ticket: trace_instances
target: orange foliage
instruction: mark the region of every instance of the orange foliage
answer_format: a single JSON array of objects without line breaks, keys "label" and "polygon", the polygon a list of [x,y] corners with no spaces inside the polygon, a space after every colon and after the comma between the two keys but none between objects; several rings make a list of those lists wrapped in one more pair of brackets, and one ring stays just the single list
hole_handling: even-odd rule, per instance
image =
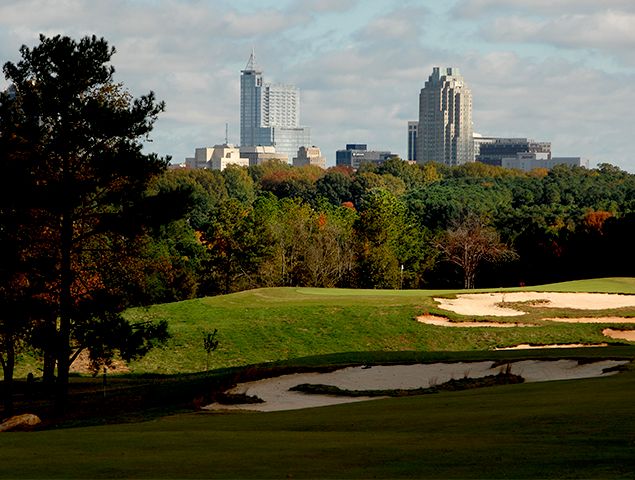
[{"label": "orange foliage", "polygon": [[590,211],[585,214],[583,219],[583,223],[587,228],[599,231],[601,230],[605,221],[609,218],[613,216],[611,212],[605,211]]},{"label": "orange foliage", "polygon": [[543,178],[547,176],[549,171],[548,169],[544,168],[536,168],[532,170],[527,174],[531,177],[538,178]]},{"label": "orange foliage", "polygon": [[317,224],[319,229],[322,230],[325,226],[327,222],[327,220],[326,215],[322,212],[321,211],[317,220]]},{"label": "orange foliage", "polygon": [[334,166],[329,168],[327,172],[337,172],[341,173],[347,177],[350,178],[352,177],[354,173],[354,169],[352,168],[353,167],[340,165],[341,166]]}]

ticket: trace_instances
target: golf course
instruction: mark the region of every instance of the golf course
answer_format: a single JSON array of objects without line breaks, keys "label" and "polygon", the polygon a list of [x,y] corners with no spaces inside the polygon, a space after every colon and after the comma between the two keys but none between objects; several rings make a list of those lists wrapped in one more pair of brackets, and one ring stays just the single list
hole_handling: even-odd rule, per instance
[{"label": "golf course", "polygon": [[[27,431],[0,434],[1,478],[390,478],[632,478],[635,473],[635,369],[630,362],[635,358],[635,344],[609,338],[602,333],[607,327],[620,331],[632,330],[635,306],[579,308],[550,307],[547,300],[525,302],[505,301],[503,305],[523,312],[514,316],[464,315],[440,308],[443,299],[456,299],[466,291],[402,291],[284,288],[270,288],[154,306],[126,312],[133,320],[168,320],[171,340],[140,360],[129,363],[120,375],[112,375],[103,399],[111,415]],[[126,393],[115,394],[117,386],[157,382],[177,390],[230,387],[240,379],[247,380],[298,371],[330,371],[353,366],[400,365],[490,361],[502,366],[530,360],[556,361],[566,359],[580,365],[611,359],[622,366],[595,378],[533,382],[388,398],[321,407],[263,413],[202,409],[207,392],[198,392],[204,400],[172,408],[165,404],[147,415],[112,415],[113,407]],[[495,292],[527,292],[612,294],[604,297],[629,303],[635,291],[634,278],[609,278],[516,289],[502,289]],[[219,347],[207,357],[202,337],[217,328]],[[432,315],[445,318],[453,327],[429,325],[416,319]],[[461,322],[513,323],[510,328],[460,326]],[[77,374],[72,378],[75,385],[99,385],[98,378]],[[593,319],[589,322],[555,321],[549,319]],[[497,350],[524,344],[535,348]],[[548,344],[562,348],[538,348]]]}]

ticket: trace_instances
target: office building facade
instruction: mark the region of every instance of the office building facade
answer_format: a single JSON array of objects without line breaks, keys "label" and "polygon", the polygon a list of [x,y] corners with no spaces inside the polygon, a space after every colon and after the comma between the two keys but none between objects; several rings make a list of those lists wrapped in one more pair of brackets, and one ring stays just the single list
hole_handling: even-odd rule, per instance
[{"label": "office building facade", "polygon": [[474,161],[474,149],[472,115],[472,93],[457,68],[446,68],[442,74],[440,67],[434,67],[433,72],[429,77],[420,93],[419,102],[419,117],[415,155],[419,164],[433,161],[450,165],[459,165]]},{"label": "office building facade", "polygon": [[551,159],[551,142],[538,142],[532,139],[524,138],[483,137],[488,138],[488,142],[481,142],[476,160],[482,163],[495,166],[503,166],[502,162],[504,158],[511,158],[523,153],[537,154],[537,158]]},{"label": "office building facade", "polygon": [[308,166],[310,165],[317,166],[323,169],[326,169],[326,158],[322,156],[320,148],[315,146],[309,147],[301,146],[297,152],[297,156],[293,158],[293,166],[296,167]]},{"label": "office building facade", "polygon": [[347,144],[345,150],[340,150],[336,151],[336,166],[345,166],[357,169],[364,163],[368,163],[381,164],[391,158],[397,158],[399,155],[386,151],[375,151],[367,149],[367,144]]},{"label": "office building facade", "polygon": [[417,148],[416,150],[417,143],[417,139],[419,122],[415,121],[408,121],[408,131],[407,154],[407,160],[416,162],[417,158]]},{"label": "office building facade", "polygon": [[255,59],[253,51],[245,68],[241,71],[240,84],[240,147],[273,146],[277,152],[291,159],[297,152],[299,147],[310,145],[310,128],[300,126],[300,98],[299,91],[294,85],[268,84],[263,83],[262,71],[258,70],[255,64]]},{"label": "office building facade", "polygon": [[245,167],[249,166],[249,160],[241,156],[239,148],[234,145],[228,144],[220,144],[213,147],[203,147],[195,149],[195,156],[186,158],[185,163],[178,167],[182,167],[188,169],[204,169],[223,170],[230,165]]},{"label": "office building facade", "polygon": [[268,161],[277,160],[288,164],[288,158],[286,154],[278,153],[274,146],[250,146],[248,147],[240,147],[240,156],[249,159],[249,166],[259,165]]},{"label": "office building facade", "polygon": [[583,160],[579,157],[553,157],[545,153],[535,152],[524,152],[515,154],[513,157],[506,157],[502,159],[501,164],[502,168],[516,169],[528,172],[535,169],[545,169],[549,170],[558,165],[566,165],[572,167],[583,167],[588,168],[588,162]]}]

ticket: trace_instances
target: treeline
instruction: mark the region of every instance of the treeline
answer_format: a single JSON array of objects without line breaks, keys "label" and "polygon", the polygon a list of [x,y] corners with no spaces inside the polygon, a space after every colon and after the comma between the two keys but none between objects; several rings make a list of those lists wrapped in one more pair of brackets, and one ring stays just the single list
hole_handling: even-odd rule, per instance
[{"label": "treeline", "polygon": [[[450,261],[446,242],[470,219],[478,218],[479,228],[488,230],[494,237],[488,248],[505,245],[515,254],[488,263],[486,254],[479,263],[475,286],[486,287],[537,284],[579,278],[634,275],[633,256],[628,249],[635,229],[635,176],[606,163],[595,169],[563,167],[526,173],[475,163],[451,168],[440,164],[412,165],[395,158],[380,166],[365,165],[358,171],[337,167],[324,171],[316,167],[294,168],[276,161],[248,168],[230,167],[222,172],[206,170],[168,171],[153,187],[157,192],[184,189],[190,192],[191,208],[186,218],[170,224],[162,233],[159,247],[172,266],[157,283],[163,289],[156,292],[159,299],[170,300],[225,293],[265,286],[300,286],[370,288],[433,288],[463,285],[464,267]],[[467,231],[466,237],[477,235],[474,230]]]}]

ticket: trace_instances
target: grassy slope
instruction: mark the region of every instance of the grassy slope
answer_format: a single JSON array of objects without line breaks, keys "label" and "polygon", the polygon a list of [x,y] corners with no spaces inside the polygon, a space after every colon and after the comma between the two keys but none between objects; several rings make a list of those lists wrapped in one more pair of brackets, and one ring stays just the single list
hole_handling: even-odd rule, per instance
[{"label": "grassy slope", "polygon": [[630,401],[635,393],[635,370],[608,378],[520,385],[399,399],[382,400],[301,411],[230,415],[202,413],[173,416],[146,423],[0,435],[0,450],[3,454],[2,478],[304,478],[633,478],[635,474],[635,409]]},{"label": "grassy slope", "polygon": [[[168,319],[173,337],[165,347],[153,351],[145,358],[131,365],[133,372],[177,373],[199,371],[205,369],[205,353],[202,345],[203,333],[218,328],[221,347],[211,357],[211,368],[251,364],[313,355],[355,351],[395,351],[399,350],[444,351],[480,350],[523,343],[593,343],[607,340],[601,335],[602,325],[548,324],[533,328],[489,329],[452,329],[419,324],[413,318],[427,311],[435,311],[433,296],[452,294],[456,291],[397,291],[299,288],[272,288],[242,292],[230,295],[205,298],[132,310],[127,314],[134,319]],[[635,293],[635,278],[579,281],[528,288],[524,290],[614,292]],[[508,321],[531,320],[536,317],[515,317]]]},{"label": "grassy slope", "polygon": [[[0,478],[270,478],[291,477],[370,478],[635,478],[635,410],[631,401],[635,394],[635,369],[609,378],[519,385],[408,398],[383,400],[302,411],[228,415],[199,413],[169,417],[146,423],[0,435],[0,449],[3,459]],[[412,321],[412,311],[430,307],[429,292],[365,292],[274,289],[154,307],[144,314],[159,317],[175,312],[180,316],[173,326],[183,359],[194,351],[199,329],[220,328],[221,334],[244,342],[245,349],[258,351],[253,342],[254,329],[244,325],[255,322],[263,345],[275,349],[274,332],[290,333],[289,348],[298,350],[298,330],[318,328],[310,322],[294,323],[293,313],[334,310],[330,322],[318,314],[308,317],[325,328],[349,328],[347,334],[378,340],[370,329],[379,326],[393,336],[396,323],[403,335],[404,324],[423,328],[427,341],[447,342],[452,335],[465,344],[493,334],[488,330],[452,330],[421,326]],[[422,355],[426,357],[472,359],[572,354],[568,352],[480,352],[467,350],[456,354],[439,352],[368,355],[375,360]],[[635,280],[610,280],[549,286],[544,290],[582,290],[635,292]],[[324,334],[317,339],[312,352],[360,341]],[[342,354],[323,359],[301,359],[298,364],[325,363],[368,354]],[[610,349],[603,354],[634,357],[633,348]],[[356,319],[364,321],[365,333],[345,323]],[[576,354],[601,355],[598,349],[578,349]],[[364,320],[365,313],[374,315],[373,321]],[[246,307],[244,301],[258,303]]]}]

